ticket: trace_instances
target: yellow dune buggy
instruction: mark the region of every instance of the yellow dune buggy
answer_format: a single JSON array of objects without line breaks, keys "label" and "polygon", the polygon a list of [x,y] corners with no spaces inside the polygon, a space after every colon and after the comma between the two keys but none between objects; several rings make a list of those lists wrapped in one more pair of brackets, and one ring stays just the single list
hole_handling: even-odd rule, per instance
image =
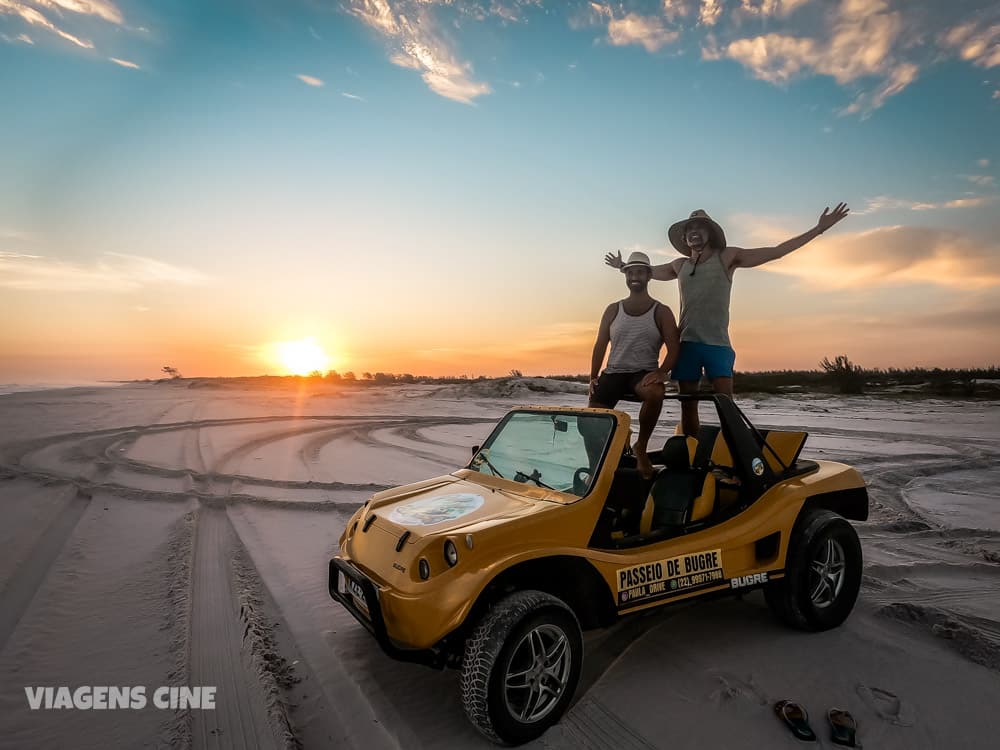
[{"label": "yellow dune buggy", "polygon": [[853,609],[861,581],[862,557],[858,538],[849,520],[867,520],[868,494],[861,475],[844,464],[799,458],[807,433],[757,429],[729,398],[721,395],[669,396],[713,401],[719,423],[703,425],[697,439],[675,434],[653,453],[654,477],[644,480],[630,451],[630,417],[620,411],[584,408],[517,408],[504,416],[467,466],[451,474],[375,494],[350,518],[329,568],[329,594],[369,630],[386,654],[398,659],[461,669],[461,694],[466,714],[482,734],[499,743],[518,744],[535,738],[560,719],[573,697],[583,662],[582,630],[610,625],[620,616],[701,596],[763,588],[767,604],[782,621],[807,631],[839,626]]}]

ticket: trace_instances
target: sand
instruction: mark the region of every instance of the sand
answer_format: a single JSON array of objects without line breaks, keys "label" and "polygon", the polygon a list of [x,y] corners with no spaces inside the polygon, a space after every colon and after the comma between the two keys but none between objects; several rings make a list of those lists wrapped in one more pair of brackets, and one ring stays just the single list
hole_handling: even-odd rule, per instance
[{"label": "sand", "polygon": [[[0,394],[0,747],[489,748],[463,716],[455,674],[392,661],[326,592],[326,563],[351,512],[375,490],[452,471],[467,461],[470,446],[481,443],[497,418],[519,403],[582,405],[581,386],[527,378],[507,384],[285,387],[202,380]],[[740,404],[758,425],[809,430],[804,457],[844,460],[860,469],[871,486],[871,519],[857,525],[866,558],[859,605],[842,628],[818,635],[790,631],[772,619],[759,593],[665,609],[586,634],[586,665],[575,703],[563,719],[530,748],[791,748],[799,745],[773,716],[770,706],[778,698],[794,698],[810,710],[823,747],[830,747],[822,717],[831,705],[852,711],[868,748],[993,747],[1000,726],[1000,413],[996,402],[797,396],[740,398]],[[30,710],[24,686],[91,686],[215,685],[219,690],[215,710]],[[677,406],[667,406],[654,442],[673,431]]]}]

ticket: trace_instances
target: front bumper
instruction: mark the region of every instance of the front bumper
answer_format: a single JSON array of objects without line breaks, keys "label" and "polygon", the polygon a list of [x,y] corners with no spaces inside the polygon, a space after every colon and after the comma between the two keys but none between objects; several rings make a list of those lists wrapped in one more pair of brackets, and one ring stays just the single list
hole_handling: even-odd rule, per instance
[{"label": "front bumper", "polygon": [[[340,557],[333,557],[329,564],[328,590],[331,597],[343,606],[375,637],[376,641],[385,653],[392,658],[402,661],[418,663],[437,668],[443,668],[447,658],[443,650],[403,648],[395,644],[388,635],[377,588],[373,582],[350,562]],[[340,591],[338,574],[344,576],[345,582],[351,581],[359,588],[367,613],[358,605],[353,594],[347,591]]]}]

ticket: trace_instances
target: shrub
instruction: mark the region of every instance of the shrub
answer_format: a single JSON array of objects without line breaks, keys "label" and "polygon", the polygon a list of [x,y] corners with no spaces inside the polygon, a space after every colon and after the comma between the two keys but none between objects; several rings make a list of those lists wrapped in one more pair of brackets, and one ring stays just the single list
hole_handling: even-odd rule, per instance
[{"label": "shrub", "polygon": [[832,380],[840,393],[845,394],[859,394],[864,392],[864,371],[861,366],[852,363],[846,355],[837,355],[832,363],[826,356],[820,364],[830,380]]}]

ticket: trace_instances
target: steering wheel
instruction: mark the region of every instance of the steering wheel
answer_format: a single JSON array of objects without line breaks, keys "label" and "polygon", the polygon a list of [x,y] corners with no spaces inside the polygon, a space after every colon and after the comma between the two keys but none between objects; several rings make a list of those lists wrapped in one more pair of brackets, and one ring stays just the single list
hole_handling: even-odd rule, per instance
[{"label": "steering wheel", "polygon": [[589,486],[591,479],[591,471],[589,467],[580,467],[573,473],[573,494],[582,497],[586,492]]}]

